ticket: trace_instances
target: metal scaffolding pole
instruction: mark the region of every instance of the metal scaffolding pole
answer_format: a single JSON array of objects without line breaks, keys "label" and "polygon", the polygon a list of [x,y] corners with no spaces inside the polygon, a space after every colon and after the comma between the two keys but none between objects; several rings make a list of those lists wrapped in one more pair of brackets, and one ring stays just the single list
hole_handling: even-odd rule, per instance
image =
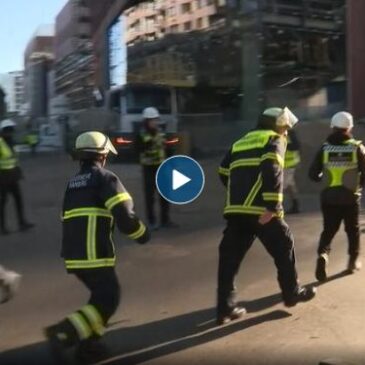
[{"label": "metal scaffolding pole", "polygon": [[244,123],[244,129],[248,130],[255,126],[258,114],[261,110],[263,105],[262,79],[263,75],[262,70],[262,41],[263,41],[261,0],[241,0],[242,42],[242,92],[243,96],[242,101],[242,115]]}]

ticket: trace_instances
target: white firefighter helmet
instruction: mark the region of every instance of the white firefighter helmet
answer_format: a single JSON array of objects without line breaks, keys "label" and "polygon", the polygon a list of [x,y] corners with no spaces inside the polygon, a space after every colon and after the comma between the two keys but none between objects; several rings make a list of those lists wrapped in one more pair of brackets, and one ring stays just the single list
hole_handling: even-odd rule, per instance
[{"label": "white firefighter helmet", "polygon": [[263,113],[263,115],[267,117],[272,117],[274,121],[275,126],[278,127],[282,127],[293,128],[298,121],[298,118],[291,112],[289,108],[285,107],[283,108],[274,107],[266,109]]},{"label": "white firefighter helmet", "polygon": [[4,128],[13,127],[13,129],[16,125],[16,124],[13,120],[9,119],[6,119],[0,122],[0,130],[3,130]]},{"label": "white firefighter helmet", "polygon": [[146,119],[155,119],[160,117],[159,111],[154,107],[148,107],[143,110],[143,118]]},{"label": "white firefighter helmet", "polygon": [[110,140],[107,136],[100,132],[94,131],[90,131],[81,134],[76,138],[75,148],[77,152],[91,152],[101,154],[107,154],[110,152],[116,155],[118,154],[114,146]]},{"label": "white firefighter helmet", "polygon": [[332,117],[331,122],[331,128],[349,129],[353,128],[354,124],[353,123],[353,117],[350,113],[343,111],[337,113]]}]

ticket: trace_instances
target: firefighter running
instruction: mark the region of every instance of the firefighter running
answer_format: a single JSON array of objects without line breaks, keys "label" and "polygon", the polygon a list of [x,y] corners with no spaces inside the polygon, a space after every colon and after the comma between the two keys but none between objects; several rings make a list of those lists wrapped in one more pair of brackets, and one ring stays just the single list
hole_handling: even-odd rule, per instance
[{"label": "firefighter running", "polygon": [[120,298],[120,288],[115,270],[115,249],[112,237],[114,222],[120,231],[125,234],[131,239],[143,244],[149,240],[149,232],[145,226],[134,213],[132,199],[117,176],[104,168],[108,153],[117,153],[109,138],[98,132],[85,132],[76,139],[75,157],[80,160],[80,170],[68,183],[64,198],[62,218],[63,223],[62,255],[68,273],[75,275],[89,290],[91,294],[89,302],[79,310],[71,314],[58,323],[45,329],[45,334],[55,352],[62,357],[63,350],[76,346],[76,358],[83,362],[94,361],[106,351],[100,340],[110,318],[115,312],[118,306]]},{"label": "firefighter running", "polygon": [[287,130],[296,125],[297,119],[288,108],[268,108],[259,118],[257,128],[244,136],[234,144],[223,160],[219,170],[220,177],[227,190],[227,198],[224,213],[227,224],[219,249],[218,288],[217,309],[217,324],[221,325],[240,317],[246,312],[244,308],[239,306],[236,301],[236,289],[234,281],[242,261],[256,237],[260,239],[268,252],[273,257],[278,273],[278,279],[284,304],[289,307],[294,306],[299,302],[309,301],[317,294],[314,287],[305,288],[299,285],[295,261],[294,240],[289,228],[283,218],[283,172]]}]

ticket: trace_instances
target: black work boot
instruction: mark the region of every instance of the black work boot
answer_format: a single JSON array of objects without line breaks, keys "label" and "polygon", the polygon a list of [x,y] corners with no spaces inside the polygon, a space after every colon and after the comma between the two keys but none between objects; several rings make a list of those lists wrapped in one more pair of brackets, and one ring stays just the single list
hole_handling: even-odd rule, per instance
[{"label": "black work boot", "polygon": [[311,300],[315,297],[317,290],[315,287],[312,286],[307,288],[303,287],[299,288],[297,292],[293,295],[289,297],[284,298],[284,305],[287,307],[292,307],[299,303],[300,302],[306,302]]},{"label": "black work boot", "polygon": [[229,323],[229,322],[240,318],[245,314],[247,313],[247,312],[245,308],[237,305],[228,312],[224,313],[219,313],[218,312],[216,321],[217,325],[223,325]]},{"label": "black work boot", "polygon": [[358,256],[350,256],[347,269],[348,273],[352,274],[358,271],[362,268],[362,263],[358,258]]},{"label": "black work boot", "polygon": [[293,199],[292,207],[285,213],[290,214],[296,214],[300,213],[299,204],[299,203],[298,199]]},{"label": "black work boot", "polygon": [[108,350],[105,344],[98,338],[91,338],[80,342],[80,343],[76,351],[75,357],[79,364],[93,364],[101,361],[102,360],[107,358],[108,354]]},{"label": "black work boot", "polygon": [[320,282],[325,282],[327,279],[327,267],[329,262],[329,258],[328,254],[324,253],[318,257],[316,267],[315,275],[316,279]]},{"label": "black work boot", "polygon": [[48,341],[53,356],[57,364],[61,365],[66,364],[69,362],[69,360],[66,353],[67,349],[71,347],[77,343],[74,337],[68,333],[67,326],[66,322],[61,322],[61,323],[44,328],[44,334]]}]

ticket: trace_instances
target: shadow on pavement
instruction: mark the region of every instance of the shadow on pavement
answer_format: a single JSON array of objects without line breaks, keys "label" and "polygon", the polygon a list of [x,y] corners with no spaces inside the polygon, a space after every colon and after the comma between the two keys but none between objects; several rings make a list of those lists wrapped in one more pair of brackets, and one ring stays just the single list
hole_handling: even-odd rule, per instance
[{"label": "shadow on pavement", "polygon": [[[282,299],[281,294],[277,293],[269,296],[267,296],[249,301],[243,301],[239,303],[246,308],[248,313],[252,313],[262,311],[272,307],[278,304],[282,303]],[[326,281],[321,283],[317,281],[312,282],[308,284],[304,285],[305,287],[314,286],[318,287],[322,285],[328,284],[328,283],[345,277],[351,275],[346,269],[336,274],[329,276]]]},{"label": "shadow on pavement", "polygon": [[354,275],[345,270],[330,276],[328,276],[326,281],[322,282],[315,281],[311,283],[306,285],[307,286],[315,285],[316,287],[321,286],[329,283],[330,282],[343,278],[347,276]]},{"label": "shadow on pavement", "polygon": [[[136,326],[117,329],[107,333],[105,340],[111,350],[109,357],[101,363],[115,365],[137,364],[201,345],[269,321],[284,319],[291,316],[287,311],[277,310],[265,314],[239,321],[235,321],[228,325],[219,327],[215,327],[215,309],[211,308]],[[3,352],[0,356],[0,364],[9,365],[52,365],[52,361],[45,342]],[[207,358],[207,364],[211,362]]]}]

